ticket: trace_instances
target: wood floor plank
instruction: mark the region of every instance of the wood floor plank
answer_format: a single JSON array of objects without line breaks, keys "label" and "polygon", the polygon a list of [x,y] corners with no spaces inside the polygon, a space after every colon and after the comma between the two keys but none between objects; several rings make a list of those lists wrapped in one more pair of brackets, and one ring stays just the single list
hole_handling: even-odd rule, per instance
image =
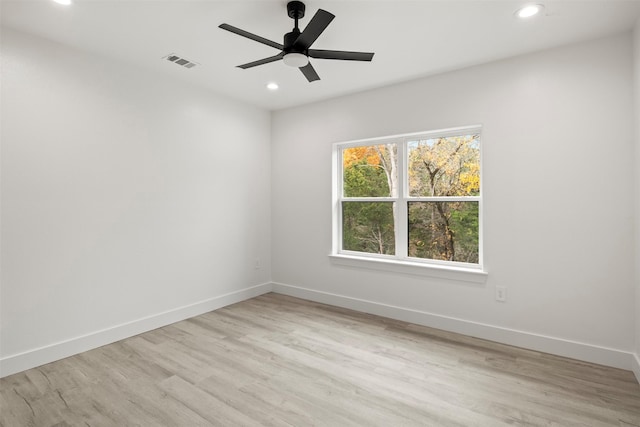
[{"label": "wood floor plank", "polygon": [[209,425],[220,426],[233,426],[240,425],[249,427],[252,426],[260,426],[259,422],[248,417],[235,408],[226,404],[226,403],[178,376],[176,375],[160,382],[159,387],[175,399],[181,401],[187,407],[208,421]]},{"label": "wood floor plank", "polygon": [[0,426],[150,426],[429,426],[611,426],[640,427],[640,387],[631,372],[536,352],[277,294],[267,294],[78,355],[0,379]]}]

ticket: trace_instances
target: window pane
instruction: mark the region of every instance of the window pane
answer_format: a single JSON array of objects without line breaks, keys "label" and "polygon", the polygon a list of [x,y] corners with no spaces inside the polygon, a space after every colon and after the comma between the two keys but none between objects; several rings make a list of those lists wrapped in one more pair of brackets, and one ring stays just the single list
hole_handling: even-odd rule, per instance
[{"label": "window pane", "polygon": [[344,250],[372,253],[387,254],[391,255],[395,254],[394,211],[394,202],[342,202],[343,231],[342,246]]},{"label": "window pane", "polygon": [[478,196],[480,189],[480,171],[479,134],[412,141],[408,143],[408,167],[409,195],[413,197],[454,196]]},{"label": "window pane", "polygon": [[344,197],[397,197],[397,173],[396,164],[397,148],[396,144],[381,145],[363,146],[344,149],[342,153],[343,161],[343,181]]},{"label": "window pane", "polygon": [[409,220],[409,232],[408,252],[410,257],[470,263],[479,263],[479,206],[478,202],[408,202]]}]

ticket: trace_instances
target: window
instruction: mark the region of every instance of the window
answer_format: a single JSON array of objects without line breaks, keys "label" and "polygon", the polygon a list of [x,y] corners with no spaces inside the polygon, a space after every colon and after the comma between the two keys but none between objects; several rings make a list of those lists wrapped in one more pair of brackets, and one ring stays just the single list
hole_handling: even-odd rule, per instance
[{"label": "window", "polygon": [[481,196],[481,151],[480,126],[475,126],[345,143],[334,144],[334,255],[431,266],[481,270],[482,263],[481,226],[482,201]]}]

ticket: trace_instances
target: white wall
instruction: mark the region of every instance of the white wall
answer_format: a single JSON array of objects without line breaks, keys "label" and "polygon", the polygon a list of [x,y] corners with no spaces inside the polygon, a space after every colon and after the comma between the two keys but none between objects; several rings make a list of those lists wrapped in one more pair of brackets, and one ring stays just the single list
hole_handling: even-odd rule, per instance
[{"label": "white wall", "polygon": [[634,54],[634,65],[635,101],[635,139],[636,137],[635,153],[636,189],[635,188],[636,202],[636,206],[635,213],[636,217],[635,240],[636,245],[635,258],[636,274],[635,278],[636,292],[636,338],[634,371],[637,379],[640,383],[640,17],[635,25],[633,46]]},{"label": "white wall", "polygon": [[[632,44],[628,34],[523,56],[315,104],[274,112],[272,124],[272,230],[273,278],[277,291],[385,314],[520,345],[622,367],[630,368],[634,337],[634,216],[633,151]],[[475,124],[483,124],[485,223],[485,260],[489,276],[485,285],[472,285],[459,282],[333,266],[328,257],[331,246],[331,149],[334,142]],[[493,299],[495,286],[508,286],[508,301],[500,304]]]},{"label": "white wall", "polygon": [[[270,116],[269,112],[228,100],[192,86],[7,29],[2,34],[2,221],[1,354],[4,375],[201,312],[270,289]],[[260,258],[261,269],[254,268],[256,258]]]}]

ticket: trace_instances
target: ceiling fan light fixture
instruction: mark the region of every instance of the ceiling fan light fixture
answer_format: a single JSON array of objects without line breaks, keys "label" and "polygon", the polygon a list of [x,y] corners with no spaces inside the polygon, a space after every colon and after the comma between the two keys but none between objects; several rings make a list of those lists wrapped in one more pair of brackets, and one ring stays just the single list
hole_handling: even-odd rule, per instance
[{"label": "ceiling fan light fixture", "polygon": [[289,53],[284,55],[283,62],[288,66],[299,68],[305,66],[310,62],[307,56],[301,53]]}]

